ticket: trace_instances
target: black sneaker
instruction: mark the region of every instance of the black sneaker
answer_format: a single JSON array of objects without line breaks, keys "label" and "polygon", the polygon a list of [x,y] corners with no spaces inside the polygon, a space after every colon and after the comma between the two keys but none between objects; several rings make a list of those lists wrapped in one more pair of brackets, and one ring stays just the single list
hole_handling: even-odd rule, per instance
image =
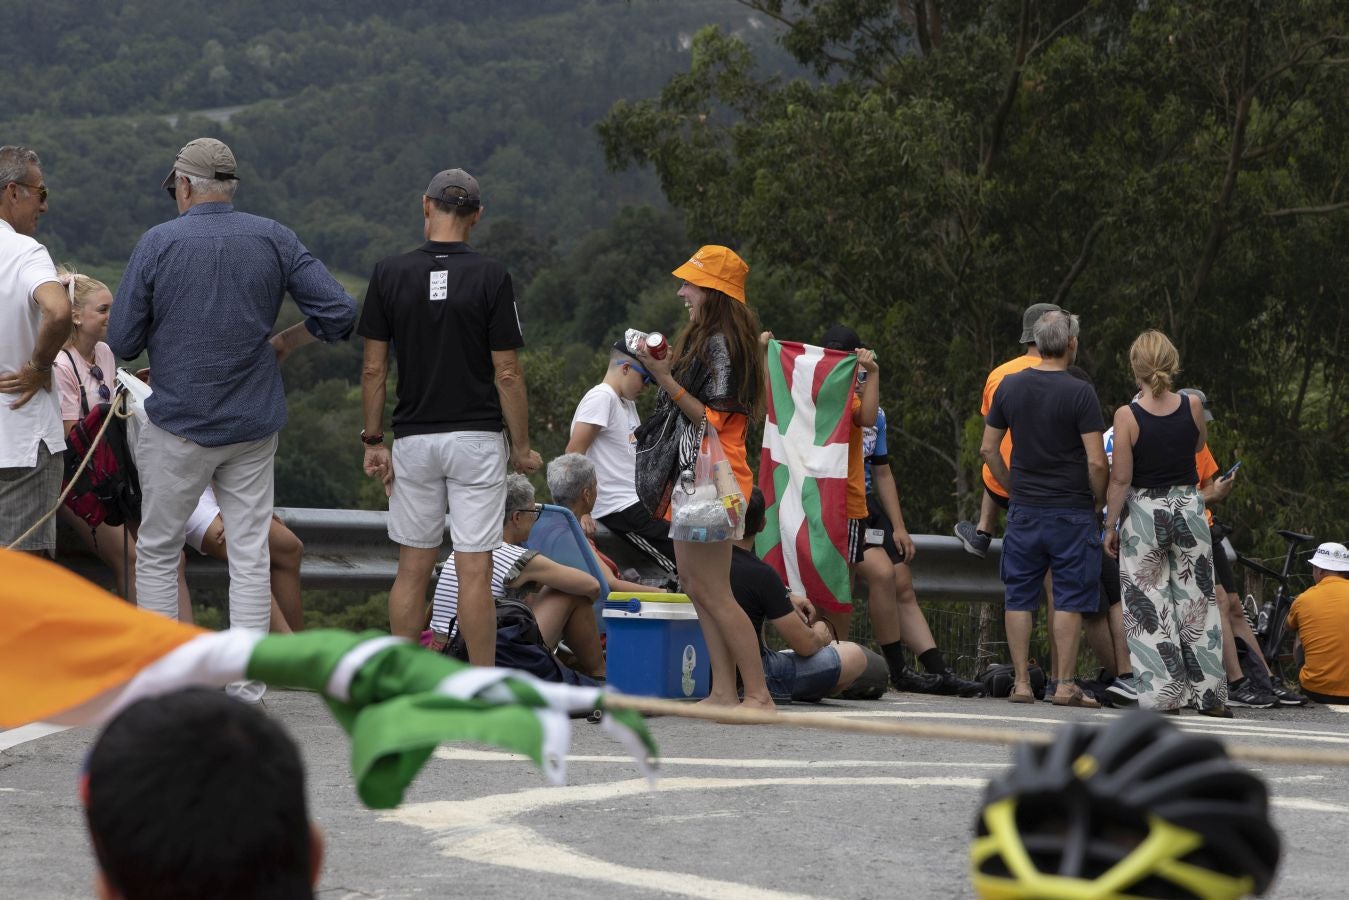
[{"label": "black sneaker", "polygon": [[954,533],[967,552],[981,558],[985,557],[992,540],[991,536],[978,531],[975,524],[961,520],[954,528]]},{"label": "black sneaker", "polygon": [[936,694],[941,692],[942,675],[919,673],[907,665],[897,670],[891,669],[891,681],[896,690],[906,692]]},{"label": "black sneaker", "polygon": [[964,679],[949,670],[940,674],[938,688],[934,693],[951,696],[968,697],[983,697],[985,692],[981,682]]},{"label": "black sneaker", "polygon": [[1295,707],[1308,705],[1308,698],[1287,687],[1280,676],[1271,676],[1272,692],[1279,706]]},{"label": "black sneaker", "polygon": [[1237,688],[1229,688],[1229,697],[1227,705],[1240,708],[1248,708],[1265,709],[1273,707],[1278,703],[1277,699],[1273,694],[1262,692],[1253,682],[1251,678],[1245,678]]}]

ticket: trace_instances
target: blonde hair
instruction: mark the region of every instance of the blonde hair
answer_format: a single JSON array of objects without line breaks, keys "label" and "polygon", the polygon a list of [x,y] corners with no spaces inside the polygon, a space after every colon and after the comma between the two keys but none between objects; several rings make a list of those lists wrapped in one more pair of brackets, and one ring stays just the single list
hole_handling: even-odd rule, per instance
[{"label": "blonde hair", "polygon": [[[111,291],[104,283],[90,276],[77,273],[72,266],[66,264],[58,267],[58,277],[61,284],[68,292],[72,303],[72,313],[82,312],[85,305],[93,296],[102,291]],[[72,339],[75,332],[75,327],[72,323]],[[72,292],[71,287],[72,280],[74,285]]]},{"label": "blonde hair", "polygon": [[1178,350],[1166,335],[1156,330],[1148,330],[1139,335],[1130,347],[1129,358],[1132,371],[1140,386],[1148,390],[1153,397],[1159,397],[1171,389],[1174,378],[1180,371]]}]

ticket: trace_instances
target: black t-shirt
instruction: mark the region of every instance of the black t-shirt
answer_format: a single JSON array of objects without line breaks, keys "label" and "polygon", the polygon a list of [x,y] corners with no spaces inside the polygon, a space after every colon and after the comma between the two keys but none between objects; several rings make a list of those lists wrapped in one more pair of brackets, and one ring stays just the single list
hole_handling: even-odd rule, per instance
[{"label": "black t-shirt", "polygon": [[999,385],[986,420],[990,427],[1011,430],[1013,439],[1011,459],[1012,501],[1030,506],[1095,509],[1082,435],[1103,432],[1104,424],[1097,398],[1091,385],[1065,372],[1030,368],[1007,377]]},{"label": "black t-shirt", "polygon": [[738,603],[749,617],[756,633],[762,642],[763,625],[765,621],[779,618],[794,611],[789,591],[775,570],[752,553],[737,546],[732,549],[730,580],[733,593]]},{"label": "black t-shirt", "polygon": [[363,337],[392,343],[398,372],[397,404],[392,416],[395,437],[457,431],[502,431],[503,423],[491,352],[521,348],[523,343],[511,278],[504,266],[472,250],[465,242],[429,242],[409,253],[386,258],[375,264],[357,331]]}]

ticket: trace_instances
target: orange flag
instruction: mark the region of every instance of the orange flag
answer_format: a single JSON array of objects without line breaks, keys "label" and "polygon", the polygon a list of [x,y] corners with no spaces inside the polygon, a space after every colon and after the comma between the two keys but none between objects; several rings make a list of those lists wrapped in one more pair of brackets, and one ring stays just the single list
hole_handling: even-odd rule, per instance
[{"label": "orange flag", "polygon": [[123,687],[146,667],[178,647],[209,632],[142,611],[55,564],[31,555],[0,550],[0,728],[8,728],[39,720],[50,720]]}]

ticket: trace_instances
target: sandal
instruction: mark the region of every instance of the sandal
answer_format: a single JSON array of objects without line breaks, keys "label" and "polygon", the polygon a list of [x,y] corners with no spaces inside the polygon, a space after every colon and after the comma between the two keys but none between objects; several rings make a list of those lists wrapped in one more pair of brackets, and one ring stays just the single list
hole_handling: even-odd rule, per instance
[{"label": "sandal", "polygon": [[1066,697],[1055,695],[1052,700],[1054,705],[1092,709],[1101,709],[1101,703],[1093,698],[1089,697],[1079,688],[1075,688],[1073,693]]},{"label": "sandal", "polygon": [[1034,704],[1036,701],[1034,695],[1028,692],[1024,693],[1013,692],[1008,697],[1009,703],[1026,704]]}]

